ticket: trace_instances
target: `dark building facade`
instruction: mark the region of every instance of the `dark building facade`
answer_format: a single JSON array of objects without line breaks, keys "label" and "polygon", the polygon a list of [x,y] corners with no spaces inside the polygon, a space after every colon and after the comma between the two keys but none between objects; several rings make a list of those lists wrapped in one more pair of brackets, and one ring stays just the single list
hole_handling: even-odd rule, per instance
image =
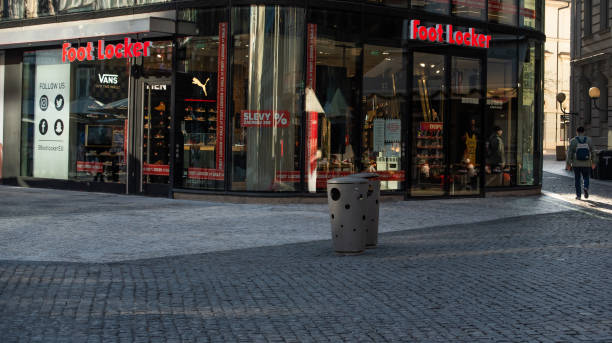
[{"label": "dark building facade", "polygon": [[504,190],[540,191],[542,166],[543,64],[543,2],[530,0],[473,0],[285,1],[191,1],[89,0],[69,1],[42,0],[29,2],[4,0],[1,10],[0,47],[4,52],[4,136],[3,183],[12,184],[171,196],[182,193],[305,195],[324,192],[327,179],[368,170],[380,174],[383,192],[407,197],[481,196],[488,192]]},{"label": "dark building facade", "polygon": [[[571,82],[570,91],[571,95],[570,110],[575,115],[570,116],[571,127],[568,131],[569,138],[574,137],[577,126],[585,126],[587,136],[593,137],[593,143],[596,149],[601,150],[612,149],[612,112],[608,109],[610,105],[612,84],[608,81],[612,79],[612,36],[610,32],[610,0],[573,0],[572,5],[572,13]],[[600,89],[600,97],[594,102],[589,95],[589,90],[592,86]]]}]

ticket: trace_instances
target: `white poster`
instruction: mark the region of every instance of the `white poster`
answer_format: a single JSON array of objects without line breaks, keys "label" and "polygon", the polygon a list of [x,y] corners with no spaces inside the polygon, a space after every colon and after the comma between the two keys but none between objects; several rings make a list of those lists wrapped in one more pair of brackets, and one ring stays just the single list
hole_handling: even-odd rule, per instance
[{"label": "white poster", "polygon": [[397,119],[386,119],[385,122],[385,142],[400,142],[401,140],[401,120]]},{"label": "white poster", "polygon": [[33,177],[61,179],[68,179],[69,150],[69,110],[70,88],[70,64],[61,64],[58,52],[53,51],[53,56],[46,52],[37,56],[35,100],[35,112]]},{"label": "white poster", "polygon": [[374,119],[373,124],[373,150],[378,152],[380,151],[384,151],[385,128],[385,120],[383,119]]},{"label": "white poster", "polygon": [[4,100],[4,78],[5,80],[4,74],[5,70],[4,63],[4,52],[0,52],[0,180],[2,177],[3,155],[3,134]]}]

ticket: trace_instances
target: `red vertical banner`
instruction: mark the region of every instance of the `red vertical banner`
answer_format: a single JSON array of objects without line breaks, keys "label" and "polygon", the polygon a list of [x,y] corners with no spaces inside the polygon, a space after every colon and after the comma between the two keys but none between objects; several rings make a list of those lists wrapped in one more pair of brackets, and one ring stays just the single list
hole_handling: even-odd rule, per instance
[{"label": "red vertical banner", "polygon": [[308,112],[307,141],[307,167],[308,187],[308,191],[313,193],[316,192],[317,168],[317,157],[318,123],[318,113],[314,112]]},{"label": "red vertical banner", "polygon": [[308,24],[307,29],[308,30],[307,37],[307,70],[306,87],[312,88],[314,91],[316,84],[316,46],[317,24]]},{"label": "red vertical banner", "polygon": [[[307,161],[306,171],[308,191],[313,193],[316,192],[317,168],[318,120],[318,113],[314,112],[308,112],[307,115],[306,163]],[[316,46],[317,24],[307,24],[307,51],[306,82],[306,87],[314,90],[316,86]]]},{"label": "red vertical banner", "polygon": [[227,50],[227,22],[221,22],[219,25],[219,36],[218,59],[218,69],[217,92],[217,121],[216,144],[216,169],[223,171],[224,167],[225,157],[224,153],[225,133],[226,88]]},{"label": "red vertical banner", "polygon": [[124,137],[123,141],[124,149],[124,161],[122,161],[126,164],[126,168],[127,168],[128,148],[128,119],[124,120]]}]

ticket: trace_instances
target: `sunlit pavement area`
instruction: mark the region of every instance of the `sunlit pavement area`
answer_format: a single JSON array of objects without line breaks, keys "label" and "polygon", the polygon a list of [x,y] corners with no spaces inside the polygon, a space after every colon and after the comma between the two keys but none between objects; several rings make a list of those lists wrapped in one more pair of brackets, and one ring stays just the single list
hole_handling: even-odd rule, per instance
[{"label": "sunlit pavement area", "polygon": [[543,186],[545,194],[570,202],[574,205],[586,208],[594,209],[612,214],[612,180],[600,180],[590,178],[589,198],[585,200],[584,193],[581,200],[575,199],[574,175],[573,171],[565,171],[565,161],[556,161],[554,155],[545,155]]},{"label": "sunlit pavement area", "polygon": [[340,342],[396,341],[447,342],[561,342],[612,342],[612,218],[608,206],[612,197],[610,182],[599,181],[591,186],[591,202],[574,201],[573,182],[547,159],[543,196],[416,201],[382,203],[380,246],[357,256],[340,256],[332,253],[327,208],[324,204],[260,205],[232,204],[9,187],[0,187],[0,342]]}]

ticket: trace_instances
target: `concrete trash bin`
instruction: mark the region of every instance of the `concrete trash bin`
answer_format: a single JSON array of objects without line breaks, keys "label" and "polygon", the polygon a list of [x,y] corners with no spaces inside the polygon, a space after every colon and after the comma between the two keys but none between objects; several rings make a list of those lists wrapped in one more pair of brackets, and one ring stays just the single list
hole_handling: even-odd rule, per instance
[{"label": "concrete trash bin", "polygon": [[366,179],[347,176],[328,180],[327,185],[328,202],[331,220],[331,228],[333,248],[337,253],[359,253],[365,251],[366,241],[365,229],[366,225],[366,201],[368,189],[368,183]]},{"label": "concrete trash bin", "polygon": [[368,182],[368,190],[366,200],[366,248],[376,248],[378,240],[379,222],[380,192],[381,183],[380,182],[379,175],[374,173],[366,172],[350,175],[352,177],[358,177],[366,179]]}]

